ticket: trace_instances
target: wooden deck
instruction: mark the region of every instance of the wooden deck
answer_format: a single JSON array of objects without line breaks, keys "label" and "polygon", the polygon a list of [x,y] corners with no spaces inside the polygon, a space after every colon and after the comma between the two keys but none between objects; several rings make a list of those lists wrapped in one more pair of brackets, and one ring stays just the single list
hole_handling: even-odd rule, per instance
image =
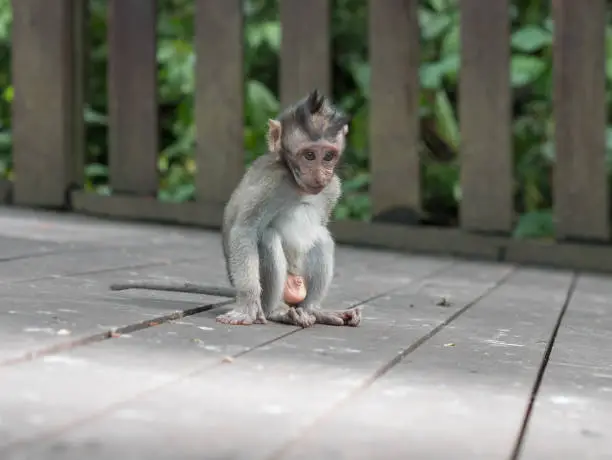
[{"label": "wooden deck", "polygon": [[225,283],[219,237],[216,233],[170,227],[110,222],[79,216],[0,208],[0,459],[12,459],[352,459],[612,459],[612,277],[340,247],[337,253],[337,272],[328,304],[365,304],[365,320],[360,328],[315,327],[304,330],[279,325],[226,327],[214,322],[224,300],[171,293],[110,292],[107,285],[123,278],[182,279]]}]

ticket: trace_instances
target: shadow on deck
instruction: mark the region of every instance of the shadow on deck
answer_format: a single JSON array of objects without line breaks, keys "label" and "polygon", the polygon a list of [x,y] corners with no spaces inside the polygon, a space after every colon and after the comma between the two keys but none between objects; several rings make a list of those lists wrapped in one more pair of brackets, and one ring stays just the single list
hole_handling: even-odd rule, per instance
[{"label": "shadow on deck", "polygon": [[158,292],[110,292],[107,285],[124,277],[226,283],[218,233],[162,226],[116,223],[83,217],[4,208],[0,212],[0,459],[97,459],[117,457],[131,459],[409,459],[612,459],[612,365],[608,356],[612,346],[612,277],[604,276],[348,248],[338,247],[336,276],[327,304],[365,304],[365,320],[360,328],[315,327],[303,330],[279,325],[226,328],[213,319],[225,308],[224,299]]}]

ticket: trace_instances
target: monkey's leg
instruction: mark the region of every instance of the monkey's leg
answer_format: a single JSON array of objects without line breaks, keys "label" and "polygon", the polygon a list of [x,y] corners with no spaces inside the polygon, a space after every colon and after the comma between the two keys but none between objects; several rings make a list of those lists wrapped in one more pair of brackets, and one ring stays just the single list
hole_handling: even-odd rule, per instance
[{"label": "monkey's leg", "polygon": [[260,282],[258,244],[255,234],[243,226],[232,229],[229,233],[228,249],[226,250],[227,269],[232,286],[236,289],[236,307],[227,313],[217,316],[217,321],[225,324],[236,325],[249,325],[257,323],[266,324],[266,319],[261,304],[261,287]]},{"label": "monkey's leg", "polygon": [[299,307],[314,315],[317,323],[321,324],[337,326],[359,326],[361,319],[361,308],[358,307],[344,310],[323,310],[319,308],[327,293],[332,280],[334,268],[334,242],[329,233],[325,233],[308,253],[305,262],[305,274],[307,290],[306,297]]},{"label": "monkey's leg", "polygon": [[283,250],[280,236],[274,230],[268,230],[264,233],[259,247],[260,259],[260,277],[262,284],[262,306],[267,319],[275,322],[303,327],[308,327],[314,325],[315,317],[301,309],[288,306],[284,301],[287,277],[287,261]]}]

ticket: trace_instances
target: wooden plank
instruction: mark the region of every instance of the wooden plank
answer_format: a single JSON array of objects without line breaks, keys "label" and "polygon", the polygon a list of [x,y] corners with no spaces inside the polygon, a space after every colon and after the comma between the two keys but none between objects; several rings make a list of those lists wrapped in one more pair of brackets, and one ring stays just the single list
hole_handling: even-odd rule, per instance
[{"label": "wooden plank", "polygon": [[196,156],[197,172],[195,180],[197,201],[205,203],[226,203],[244,172],[243,119],[244,78],[243,71],[243,21],[241,0],[196,0],[195,25],[196,73],[195,108],[196,130]]},{"label": "wooden plank", "polygon": [[550,267],[600,272],[612,272],[612,247],[593,244],[579,244],[508,240],[504,250],[505,254],[504,260],[516,263],[542,265]]},{"label": "wooden plank", "polygon": [[[406,226],[397,224],[350,221],[331,222],[330,229],[336,241],[341,244],[424,253],[513,262],[524,264],[604,272],[612,272],[612,246],[578,243],[517,240],[505,237],[474,234],[452,228]],[[77,191],[72,193],[74,210],[87,214],[134,220],[192,225],[213,229],[220,229],[223,210],[222,206],[208,203],[165,203],[146,198],[121,196],[108,197]]]},{"label": "wooden plank", "polygon": [[[106,455],[123,445],[124,454],[131,455],[138,444],[157,450],[156,458],[167,458],[168,449],[173,443],[174,455],[190,458],[189,453],[217,457],[221,450],[238,450],[230,458],[243,458],[251,443],[249,458],[253,458],[253,443],[263,449],[255,458],[261,458],[292,429],[287,424],[273,437],[263,435],[260,417],[270,416],[276,405],[290,399],[301,405],[308,404],[310,398],[288,398],[292,385],[285,385],[276,402],[271,404],[269,391],[274,382],[283,385],[288,377],[292,382],[297,377],[295,390],[302,392],[304,383],[302,373],[294,376],[291,363],[286,361],[287,353],[299,353],[299,359],[294,363],[324,359],[322,352],[297,347],[301,340],[278,343],[272,351],[270,339],[257,358],[243,365],[238,364],[249,355],[242,355],[254,341],[245,337],[258,337],[256,344],[262,345],[262,334],[278,339],[293,329],[281,327],[231,328],[218,326],[211,317],[197,324],[203,326],[201,331],[171,329],[172,335],[166,334],[165,326],[133,335],[129,339],[106,342],[103,346],[79,350],[65,357],[74,363],[87,363],[87,372],[80,366],[71,366],[70,379],[65,370],[60,372],[62,366],[51,366],[40,363],[27,369],[24,365],[10,370],[2,385],[7,390],[18,381],[30,381],[35,384],[27,389],[39,395],[38,409],[44,413],[46,425],[27,426],[26,422],[31,413],[26,401],[2,399],[0,405],[12,422],[6,438],[9,442],[16,439],[33,440],[35,434],[50,434],[51,428],[60,439],[38,440],[25,448],[33,456],[32,445],[39,454],[58,444],[69,446],[66,455],[78,455],[83,441],[93,435],[105,441],[91,455]],[[150,415],[167,411],[165,394],[174,387],[183,389],[187,374],[194,378],[191,384],[203,385],[201,394],[192,400],[191,407],[206,405],[207,409],[197,418],[203,443],[163,442],[157,444],[154,439],[144,445],[140,441],[142,434],[130,420],[121,421],[124,413],[144,415],[148,429],[155,425]],[[173,411],[163,417],[170,425],[157,432],[181,439],[196,427],[184,427],[183,422],[193,416],[180,395],[175,401]],[[218,392],[218,385],[227,385],[229,379],[238,377],[234,384],[242,385],[253,379],[252,372],[258,368],[268,370],[268,377],[257,375],[255,392],[244,392],[244,404],[227,404]],[[100,384],[92,385],[92,376],[105,373],[120,367],[124,385],[115,385],[114,389],[96,398],[87,397],[82,393],[97,392]],[[337,342],[330,341],[341,330],[337,328],[319,328],[315,346],[327,347],[335,343],[340,347],[332,359],[349,359],[351,363],[360,357],[343,351],[344,333]],[[111,423],[126,423],[125,429],[115,431],[129,434],[136,443],[132,444],[112,436],[99,436],[107,431]],[[159,397],[151,404],[142,390],[156,386],[161,387],[165,383],[173,384],[160,389]],[[235,443],[227,436],[219,436],[220,432],[233,433],[246,430],[248,442]],[[269,420],[274,427],[289,417],[298,423],[305,418],[282,412],[281,418]],[[32,377],[44,367],[48,385],[37,385]],[[232,365],[213,368],[227,353],[235,356]],[[239,423],[227,431],[227,424],[238,408],[242,413]],[[91,424],[77,422],[97,412],[103,417]],[[380,329],[368,331],[367,340],[380,340]],[[81,425],[81,430],[62,433],[62,427]],[[219,403],[226,405],[227,417],[219,417]],[[384,346],[387,354],[395,354],[391,350],[396,344],[389,341]],[[72,412],[59,409],[66,403],[74,404]],[[139,394],[143,397],[131,402],[125,400],[132,394]],[[346,388],[346,382],[333,391],[334,397]],[[180,365],[191,365],[191,372],[181,372]],[[20,413],[12,409],[18,401],[24,408]],[[252,423],[254,431],[250,436],[244,425]],[[315,385],[311,388],[317,395],[325,388]],[[153,350],[158,359],[150,360],[145,357]],[[257,394],[261,395],[260,403],[250,403]],[[183,396],[193,397],[191,386]],[[1,452],[18,454],[23,453],[16,449]],[[174,338],[178,331],[184,338],[179,341]],[[279,360],[280,368],[273,368],[274,360]],[[191,342],[196,337],[201,345]],[[144,379],[139,390],[136,384]],[[78,386],[82,391],[71,391]],[[176,423],[176,429],[167,429]],[[446,315],[443,309],[438,315]],[[107,407],[115,401],[115,407]]]},{"label": "wooden plank", "polygon": [[[195,273],[204,274],[206,282],[226,285],[225,274],[220,264],[211,265],[212,269],[202,270],[207,265],[201,262],[167,264],[144,268],[118,270],[73,277],[65,277],[20,283],[0,284],[0,291],[5,302],[0,308],[1,323],[0,328],[0,367],[13,365],[72,348],[107,339],[109,334],[117,330],[134,330],[150,327],[150,323],[163,323],[198,312],[228,299],[209,296],[197,296],[185,294],[148,291],[128,291],[114,292],[109,289],[110,283],[129,278],[148,279],[158,281],[193,279]],[[86,260],[87,254],[81,254],[81,259]]]},{"label": "wooden plank", "polygon": [[85,275],[91,273],[104,272],[131,268],[136,269],[148,266],[165,265],[178,261],[195,260],[204,260],[193,245],[177,244],[166,245],[162,247],[158,244],[150,244],[151,248],[134,246],[122,248],[110,247],[101,247],[43,255],[35,258],[20,258],[0,263],[0,286],[9,283],[24,283],[30,281],[60,277]]},{"label": "wooden plank", "polygon": [[372,210],[375,219],[414,222],[414,214],[418,215],[421,208],[421,192],[419,146],[419,90],[418,71],[420,64],[420,51],[417,6],[417,0],[388,0],[384,2],[369,0],[368,4],[370,61],[371,65],[370,107],[369,111],[370,125],[370,166],[371,176],[370,195],[372,202]]},{"label": "wooden plank", "polygon": [[82,191],[75,191],[71,193],[73,210],[88,214],[118,218],[156,222],[164,222],[178,224],[198,225],[207,228],[220,228],[223,214],[223,205],[219,203],[205,202],[195,202],[174,203],[162,202],[150,197],[140,197],[125,195],[104,196]]},{"label": "wooden plank", "polygon": [[556,159],[554,174],[554,201],[557,238],[563,239],[586,239],[609,240],[610,234],[608,186],[605,159],[606,102],[605,76],[605,40],[606,0],[591,0],[586,8],[571,0],[553,0],[552,9],[554,22],[553,73],[554,80],[553,103],[554,107]]},{"label": "wooden plank", "polygon": [[[233,356],[234,365],[255,349],[265,347],[289,334],[302,333],[299,329],[277,325],[245,328],[227,327],[215,322],[216,310],[183,320],[178,324],[167,324],[133,333],[129,336],[78,349],[4,370],[0,395],[3,419],[12,421],[0,440],[0,456],[6,457],[28,453],[35,457],[32,448],[39,452],[64,442],[63,459],[79,454],[81,443],[77,438],[106,431],[117,415],[121,419],[125,413],[140,413],[142,404],[146,404],[147,393],[154,389],[161,391],[160,401],[168,385],[179,385],[191,376],[211,376],[211,382],[224,384],[229,375],[223,373],[220,381],[215,372],[225,356]],[[350,274],[358,274],[365,265],[371,274],[387,274],[395,277],[396,287],[401,286],[405,275],[421,279],[449,262],[405,257],[401,259],[392,254],[368,255],[357,265],[348,260],[344,268],[351,270],[335,289],[344,294],[364,283]],[[218,445],[213,431],[207,427],[218,417],[215,411],[200,411],[205,417],[200,427],[206,443],[182,443],[173,447],[175,451],[171,456],[190,457],[181,454],[194,447],[208,458]],[[91,452],[94,458],[119,448],[123,441],[104,436],[105,442]],[[324,333],[319,342],[327,345],[340,328],[312,328]],[[139,446],[152,447],[161,450],[155,454],[155,458],[166,458],[167,448],[175,442],[159,446],[153,440]],[[266,408],[263,399],[261,405],[241,404],[228,407],[244,407],[248,416]],[[184,400],[178,400],[167,420],[174,422],[173,415],[185,414]],[[213,407],[223,400],[204,386],[203,396],[212,398]],[[275,348],[275,356],[292,349],[292,343],[284,343]],[[46,423],[36,425],[29,422],[36,413],[42,415]],[[123,432],[139,440],[142,433],[134,432],[133,419],[129,429]],[[124,456],[134,455],[136,444],[126,444]],[[115,383],[109,391],[100,390],[110,384],[109,375],[114,375]],[[134,410],[125,404],[135,397],[143,398],[133,402],[137,406]],[[99,423],[87,424],[93,414],[100,416]],[[378,287],[378,295],[383,296],[390,286]],[[394,354],[393,343],[387,342],[387,354]],[[160,432],[173,436],[179,432],[164,429]],[[166,409],[155,403],[150,409],[158,411]],[[69,429],[78,425],[85,429],[79,433]],[[245,449],[248,443],[231,443]],[[443,317],[448,313],[442,309],[436,316]],[[228,437],[220,436],[219,441],[231,441]],[[66,404],[73,406],[73,410],[63,410]],[[358,251],[350,251],[349,256],[358,256]],[[368,335],[372,341],[372,334],[381,332],[371,330]],[[36,404],[32,404],[32,395],[37,395]],[[44,371],[45,385],[39,377]],[[88,299],[80,290],[78,297]],[[222,417],[216,423],[229,421]],[[247,363],[247,373],[253,364]],[[257,362],[267,366],[259,357]],[[347,333],[355,328],[344,328]],[[244,395],[250,399],[254,394]],[[262,357],[269,355],[269,349]]]},{"label": "wooden plank", "polygon": [[156,39],[157,2],[153,0],[110,0],[108,12],[108,29],[109,51],[108,73],[109,139],[109,156],[110,184],[114,193],[125,193],[149,196],[155,196],[158,188],[158,172],[157,168],[159,143],[158,116]]},{"label": "wooden plank", "polygon": [[12,4],[13,15],[12,38],[12,77],[15,93],[12,106],[13,132],[13,156],[15,169],[14,200],[17,204],[53,207],[63,207],[67,201],[66,191],[79,180],[79,176],[77,155],[84,153],[74,151],[79,145],[74,138],[82,134],[82,106],[79,107],[83,85],[78,67],[81,59],[75,59],[73,40],[82,37],[75,33],[73,25],[77,20],[76,15],[82,13],[79,0],[60,0],[52,4],[43,0],[14,0]]},{"label": "wooden plank", "polygon": [[[5,301],[0,313],[3,318],[0,328],[0,366],[16,363],[54,350],[67,348],[105,339],[107,333],[117,328],[144,327],[143,321],[163,322],[199,306],[225,300],[207,296],[138,290],[113,292],[107,287],[114,282],[127,279],[146,279],[159,282],[187,281],[226,286],[227,282],[220,245],[199,247],[184,244],[171,250],[173,258],[162,263],[143,260],[143,256],[155,256],[157,252],[149,247],[145,250],[126,247],[119,251],[111,249],[76,253],[65,255],[53,254],[33,260],[4,263],[0,260],[0,294]],[[333,305],[353,304],[399,286],[413,282],[415,278],[441,266],[448,265],[450,261],[401,256],[348,249],[339,250],[337,272],[328,300]],[[361,263],[366,258],[377,267],[378,278],[372,283],[372,267]],[[189,252],[203,255],[198,260],[182,261]],[[81,272],[74,270],[79,261],[92,260]],[[105,265],[109,260],[119,262],[119,266]],[[31,242],[25,249],[40,249]],[[42,271],[32,272],[32,266],[43,267]],[[409,262],[414,266],[409,272],[404,269]]]},{"label": "wooden plank", "polygon": [[52,243],[62,243],[73,248],[91,247],[95,248],[106,247],[134,247],[152,245],[181,244],[208,245],[212,242],[220,247],[220,236],[217,232],[213,232],[176,227],[170,228],[166,225],[139,224],[113,221],[90,217],[72,213],[59,213],[37,209],[33,209],[10,207],[0,207],[0,235]]},{"label": "wooden plank", "polygon": [[[81,458],[83,445],[77,440],[64,445],[59,454],[54,437],[61,436],[69,437],[71,433],[62,433],[74,423],[84,424],[91,414],[99,415],[132,399],[185,378],[195,371],[205,372],[222,364],[221,359],[225,354],[237,356],[293,330],[289,328],[275,327],[236,328],[220,327],[211,317],[205,321],[193,316],[172,324],[164,324],[154,328],[154,332],[139,340],[140,332],[126,334],[116,338],[58,355],[47,356],[43,359],[3,369],[3,379],[0,387],[4,390],[0,396],[3,419],[13,421],[0,439],[0,453],[4,459],[18,459],[21,455],[46,458],[54,456],[68,460]],[[145,453],[146,458],[171,458],[162,447],[160,452],[149,451],[152,443],[145,443],[138,449],[128,438],[113,444],[114,439],[100,440],[88,459],[104,458],[102,452],[116,449],[125,450],[126,458],[137,458]],[[202,443],[186,443],[185,448],[195,445],[210,452]],[[118,415],[130,419],[129,409]],[[16,398],[11,401],[7,399],[9,389]],[[31,423],[42,416],[45,423]],[[44,374],[47,385],[38,384]],[[74,410],[63,409],[67,405],[74,404]],[[175,406],[176,415],[183,409]],[[178,455],[184,449],[175,447]],[[135,434],[132,427],[127,433]]]},{"label": "wooden plank", "polygon": [[356,221],[339,221],[331,223],[330,228],[337,242],[347,244],[370,247],[419,252],[423,253],[475,257],[487,260],[500,260],[503,255],[503,245],[507,242],[503,238],[469,234],[456,229],[429,227],[410,226],[388,223],[372,223]]},{"label": "wooden plank", "polygon": [[[332,458],[369,459],[380,455],[384,458],[437,459],[458,458],[481,460],[508,458],[519,430],[546,345],[565,299],[571,278],[570,273],[550,273],[534,270],[519,270],[508,281],[474,305],[450,325],[418,348],[386,374],[344,404],[325,419],[319,421],[293,444],[282,459]],[[545,458],[578,458],[562,455]]]},{"label": "wooden plank", "polygon": [[48,242],[32,240],[31,239],[0,235],[0,263],[5,261],[40,256],[46,254],[71,250],[71,245],[62,244],[57,242]]},{"label": "wooden plank", "polygon": [[557,335],[529,423],[527,432],[520,458],[525,460],[579,458],[593,460],[612,459],[612,429],[609,416],[612,412],[612,367],[609,355],[612,348],[612,317],[610,313],[612,290],[609,277],[581,276]]},{"label": "wooden plank", "polygon": [[279,4],[282,33],[282,38],[280,56],[280,97],[282,106],[286,107],[305,97],[307,93],[316,88],[325,94],[331,97],[331,37],[330,33],[331,5],[330,0],[314,0],[307,2],[296,0],[280,0]]},{"label": "wooden plank", "polygon": [[459,96],[459,115],[461,138],[461,194],[460,217],[461,225],[464,229],[493,232],[510,232],[514,216],[511,129],[510,51],[509,38],[510,31],[509,0],[498,0],[484,3],[479,0],[463,0],[459,2],[461,19],[461,62]]}]

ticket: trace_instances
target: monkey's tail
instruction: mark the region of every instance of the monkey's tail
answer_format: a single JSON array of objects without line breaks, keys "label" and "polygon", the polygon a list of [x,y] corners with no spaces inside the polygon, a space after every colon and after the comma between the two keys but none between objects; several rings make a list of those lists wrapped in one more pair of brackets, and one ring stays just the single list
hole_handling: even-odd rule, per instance
[{"label": "monkey's tail", "polygon": [[235,288],[227,287],[205,286],[186,282],[184,283],[163,283],[144,281],[131,281],[124,283],[115,283],[110,286],[111,290],[116,291],[132,289],[139,289],[178,292],[232,298],[236,296]]}]

